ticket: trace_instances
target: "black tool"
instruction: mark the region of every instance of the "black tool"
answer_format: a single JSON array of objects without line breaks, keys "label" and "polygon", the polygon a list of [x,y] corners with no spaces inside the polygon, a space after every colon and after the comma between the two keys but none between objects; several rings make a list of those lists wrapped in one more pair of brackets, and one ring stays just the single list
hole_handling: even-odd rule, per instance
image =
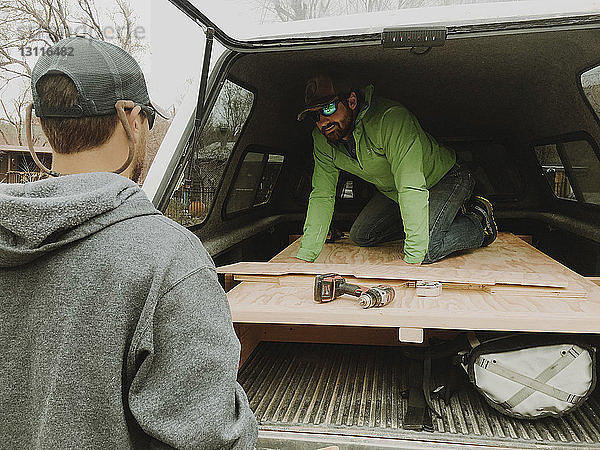
[{"label": "black tool", "polygon": [[332,300],[343,294],[347,294],[358,297],[359,303],[363,308],[380,307],[385,306],[394,300],[395,292],[391,286],[385,285],[380,285],[373,287],[364,287],[348,283],[346,283],[345,279],[337,274],[331,273],[329,274],[323,274],[315,276],[314,293],[314,301],[318,303],[324,303]]}]

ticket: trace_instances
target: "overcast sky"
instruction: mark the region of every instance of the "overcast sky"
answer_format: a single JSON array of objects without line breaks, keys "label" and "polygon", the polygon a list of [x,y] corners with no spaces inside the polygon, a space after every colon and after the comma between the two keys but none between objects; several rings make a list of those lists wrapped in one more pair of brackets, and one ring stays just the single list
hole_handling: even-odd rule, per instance
[{"label": "overcast sky", "polygon": [[[129,0],[137,16],[136,25],[143,28],[142,39],[148,45],[145,53],[137,56],[146,76],[151,98],[160,105],[166,108],[178,103],[183,95],[190,91],[195,96],[195,90],[201,67],[204,48],[204,35],[202,29],[167,0]],[[265,19],[260,8],[263,0],[192,0],[195,5],[218,25],[235,36],[241,37]],[[109,27],[114,24],[106,15],[107,10],[114,8],[116,0],[95,0],[101,14],[101,26]],[[18,91],[18,86],[14,85],[0,94],[6,100],[10,100]],[[215,54],[223,48],[215,42]],[[458,3],[474,0],[452,0]],[[33,65],[34,59],[28,61]],[[442,5],[444,0],[438,0]],[[195,84],[188,81],[194,80]]]},{"label": "overcast sky", "polygon": [[[198,78],[204,49],[204,35],[202,29],[177,9],[167,0],[129,0],[137,17],[136,26],[141,27],[139,36],[148,47],[144,53],[136,56],[146,76],[151,98],[160,105],[167,108],[178,102],[181,97],[190,87],[190,83],[185,81],[191,78]],[[101,19],[101,27],[106,29],[115,24],[106,15],[106,11],[114,7],[114,0],[96,0]],[[18,79],[0,93],[5,101],[9,102],[20,92],[23,81]],[[32,68],[37,58],[32,57],[27,59]],[[111,42],[106,32],[105,37]]]}]

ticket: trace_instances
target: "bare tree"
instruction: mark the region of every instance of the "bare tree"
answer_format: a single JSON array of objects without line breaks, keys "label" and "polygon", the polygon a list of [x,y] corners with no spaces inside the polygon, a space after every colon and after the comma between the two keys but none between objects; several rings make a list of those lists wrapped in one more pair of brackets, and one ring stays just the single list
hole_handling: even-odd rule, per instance
[{"label": "bare tree", "polygon": [[23,138],[22,131],[24,128],[24,110],[28,102],[28,92],[24,89],[20,95],[13,99],[12,104],[12,111],[8,109],[4,100],[0,99],[0,104],[4,117],[0,117],[0,121],[7,123],[15,128],[18,145],[23,145]]},{"label": "bare tree", "polygon": [[[29,48],[38,49],[50,47],[61,39],[80,34],[103,40],[106,34],[100,24],[100,16],[95,4],[95,0],[0,0],[0,72],[1,92],[11,81],[19,79],[28,80],[31,76],[31,69],[25,50]],[[116,0],[116,10],[108,14],[114,23],[116,43],[134,55],[146,48],[139,39],[133,39],[136,18],[128,0]],[[22,110],[26,103],[23,99],[30,98],[28,83],[24,83],[22,91],[11,104],[2,103],[2,121],[15,126],[20,146],[22,143]]]},{"label": "bare tree", "polygon": [[10,142],[3,129],[2,128],[2,122],[0,122],[0,135],[6,144],[10,144]]},{"label": "bare tree", "polygon": [[[23,47],[38,45],[48,47],[62,39],[81,34],[101,40],[105,39],[104,31],[100,24],[100,15],[93,0],[0,0],[0,70],[19,75],[30,75],[31,70],[21,51]],[[107,15],[114,22],[117,42],[119,46],[131,53],[144,49],[143,45],[132,38],[137,17],[131,7],[128,0],[116,0],[116,8]]]},{"label": "bare tree", "polygon": [[405,2],[401,0],[348,0],[348,12],[370,12],[386,10],[397,9],[402,6]]},{"label": "bare tree", "polygon": [[217,107],[223,125],[227,126],[229,135],[234,138],[239,134],[247,118],[253,102],[253,97],[251,93],[233,83],[228,82],[223,86],[223,90],[219,98],[219,104]]},{"label": "bare tree", "polygon": [[263,16],[263,21],[266,21],[266,16],[268,15],[280,21],[292,21],[316,18],[339,14],[351,14],[365,12],[370,12],[388,10],[394,10],[411,7],[428,6],[439,4],[445,4],[449,2],[466,1],[479,1],[477,0],[262,0]]},{"label": "bare tree", "polygon": [[329,0],[264,0],[263,7],[263,12],[272,14],[281,21],[285,22],[316,18],[329,15],[332,2]]},{"label": "bare tree", "polygon": [[597,115],[600,116],[600,84],[595,84],[597,85],[584,86],[583,90],[585,94]]},{"label": "bare tree", "polygon": [[119,43],[119,46],[132,55],[136,55],[148,49],[147,47],[142,39],[135,39],[137,17],[131,7],[128,0],[116,0],[116,10],[109,14],[110,17],[114,24],[119,24],[116,28],[115,32]]},{"label": "bare tree", "polygon": [[443,6],[447,5],[505,1],[506,0],[257,0],[263,11],[262,21],[267,22],[271,20],[287,22],[292,21],[310,19],[334,15],[343,15],[367,12],[434,6]]}]

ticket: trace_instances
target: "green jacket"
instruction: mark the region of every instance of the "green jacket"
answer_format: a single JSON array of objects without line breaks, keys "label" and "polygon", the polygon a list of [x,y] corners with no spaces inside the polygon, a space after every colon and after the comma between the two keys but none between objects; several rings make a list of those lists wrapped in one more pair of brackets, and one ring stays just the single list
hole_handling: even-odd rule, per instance
[{"label": "green jacket", "polygon": [[339,169],[351,173],[371,183],[382,193],[399,204],[405,233],[404,260],[409,263],[420,263],[424,259],[429,243],[429,220],[428,189],[435,185],[455,163],[456,156],[453,150],[440,145],[422,129],[414,115],[398,102],[373,96],[373,85],[364,88],[365,104],[357,116],[353,134],[356,144],[357,160],[351,157],[343,145],[332,146],[316,127],[312,130],[315,164],[312,181],[312,186],[301,245],[297,258],[308,261],[314,261],[320,253],[328,232],[333,213]]}]

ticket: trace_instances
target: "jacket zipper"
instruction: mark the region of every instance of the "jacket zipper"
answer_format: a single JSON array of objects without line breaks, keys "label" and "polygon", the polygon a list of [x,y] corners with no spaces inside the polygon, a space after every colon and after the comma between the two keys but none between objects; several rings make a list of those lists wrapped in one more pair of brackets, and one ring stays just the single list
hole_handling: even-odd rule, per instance
[{"label": "jacket zipper", "polygon": [[[364,171],[364,169],[359,159],[359,146],[357,140],[354,135],[354,133],[352,133],[352,139],[354,139],[356,156],[356,161],[357,161],[360,168],[360,169]],[[349,152],[346,148],[346,152],[349,153]]]}]

